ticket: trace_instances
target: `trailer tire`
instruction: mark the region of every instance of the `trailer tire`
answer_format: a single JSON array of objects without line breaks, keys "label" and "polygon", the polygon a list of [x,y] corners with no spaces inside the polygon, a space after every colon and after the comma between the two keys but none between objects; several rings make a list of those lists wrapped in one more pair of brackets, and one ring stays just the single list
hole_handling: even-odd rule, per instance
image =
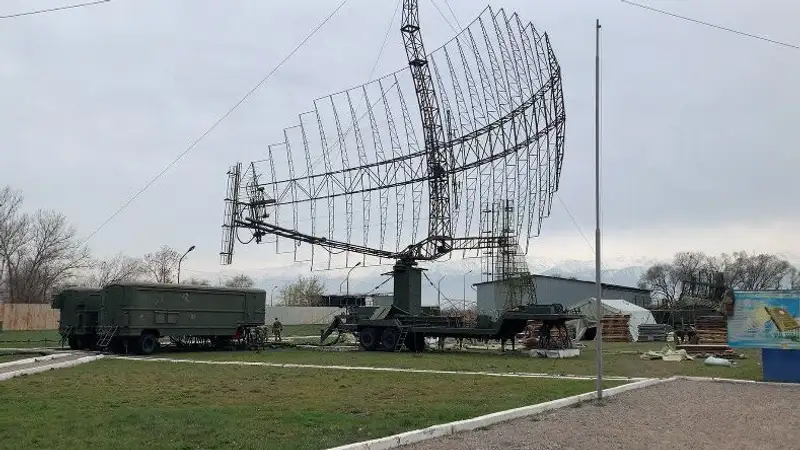
[{"label": "trailer tire", "polygon": [[68,337],[68,345],[70,349],[75,350],[79,350],[81,349],[80,345],[80,341],[78,337],[73,335]]},{"label": "trailer tire", "polygon": [[388,327],[390,328],[385,328],[381,336],[381,345],[384,351],[390,352],[394,352],[397,347],[400,335],[400,330],[393,327]]},{"label": "trailer tire", "polygon": [[365,350],[370,351],[374,351],[378,344],[378,330],[373,328],[366,328],[359,332],[359,343]]},{"label": "trailer tire", "polygon": [[139,338],[138,347],[138,353],[146,355],[152,354],[156,349],[158,345],[158,341],[155,335],[151,333],[145,333]]}]

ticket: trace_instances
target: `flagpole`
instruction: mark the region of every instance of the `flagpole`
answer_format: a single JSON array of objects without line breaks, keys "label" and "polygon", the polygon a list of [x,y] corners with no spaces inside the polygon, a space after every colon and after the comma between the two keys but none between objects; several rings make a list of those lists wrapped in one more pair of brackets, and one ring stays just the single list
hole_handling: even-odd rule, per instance
[{"label": "flagpole", "polygon": [[596,25],[595,89],[595,192],[596,214],[595,255],[596,299],[596,362],[597,381],[596,379],[597,399],[602,401],[603,395],[602,329],[601,322],[603,315],[601,275],[601,242],[600,219],[600,118],[599,98],[600,94],[600,32],[601,26],[598,19]]}]

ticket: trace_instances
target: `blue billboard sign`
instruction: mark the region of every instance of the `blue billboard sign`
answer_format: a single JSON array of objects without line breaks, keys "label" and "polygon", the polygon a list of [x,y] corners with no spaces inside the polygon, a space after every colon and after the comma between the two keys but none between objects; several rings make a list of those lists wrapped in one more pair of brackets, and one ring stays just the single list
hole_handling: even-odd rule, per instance
[{"label": "blue billboard sign", "polygon": [[729,347],[748,348],[789,349],[800,349],[800,290],[779,291],[734,291],[734,302],[733,315],[728,318],[728,343]]}]

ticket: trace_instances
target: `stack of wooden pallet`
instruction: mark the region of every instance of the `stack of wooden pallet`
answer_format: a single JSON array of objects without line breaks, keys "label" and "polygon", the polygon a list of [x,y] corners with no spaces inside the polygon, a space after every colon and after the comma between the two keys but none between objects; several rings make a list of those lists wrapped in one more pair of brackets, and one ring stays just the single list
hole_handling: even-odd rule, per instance
[{"label": "stack of wooden pallet", "polygon": [[603,342],[630,342],[631,340],[629,325],[630,315],[620,315],[605,315],[601,321],[602,327],[602,338]]},{"label": "stack of wooden pallet", "polygon": [[667,334],[672,331],[671,327],[666,324],[638,324],[638,338],[637,342],[642,342],[667,341]]},{"label": "stack of wooden pallet", "polygon": [[698,334],[700,345],[717,344],[727,344],[727,322],[723,316],[701,316],[696,319],[695,324]]}]

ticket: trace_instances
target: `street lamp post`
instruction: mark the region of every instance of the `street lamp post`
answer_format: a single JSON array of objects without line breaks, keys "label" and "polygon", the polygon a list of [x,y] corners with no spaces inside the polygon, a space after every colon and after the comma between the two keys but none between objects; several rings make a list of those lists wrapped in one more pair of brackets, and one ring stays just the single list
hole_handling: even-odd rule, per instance
[{"label": "street lamp post", "polygon": [[178,266],[177,277],[177,282],[179,285],[180,281],[181,264],[183,260],[188,254],[189,253],[195,249],[195,245],[193,245],[189,247],[189,248],[181,257],[179,260]]},{"label": "street lamp post", "polygon": [[445,277],[447,275],[442,275],[438,281],[437,284],[437,306],[440,312],[441,312],[441,290],[440,286],[441,282]]},{"label": "street lamp post", "polygon": [[464,274],[463,291],[463,299],[464,311],[468,310],[466,305],[467,303],[466,294],[466,284],[467,286],[466,278],[468,274],[472,273],[475,269],[471,269],[471,270]]},{"label": "street lamp post", "polygon": [[276,284],[272,289],[270,295],[270,307],[274,306],[273,305],[273,302],[274,290],[279,287]]},{"label": "street lamp post", "polygon": [[349,278],[351,271],[362,264],[359,260],[348,272],[346,278],[346,295],[348,298],[350,293],[349,284]]}]

